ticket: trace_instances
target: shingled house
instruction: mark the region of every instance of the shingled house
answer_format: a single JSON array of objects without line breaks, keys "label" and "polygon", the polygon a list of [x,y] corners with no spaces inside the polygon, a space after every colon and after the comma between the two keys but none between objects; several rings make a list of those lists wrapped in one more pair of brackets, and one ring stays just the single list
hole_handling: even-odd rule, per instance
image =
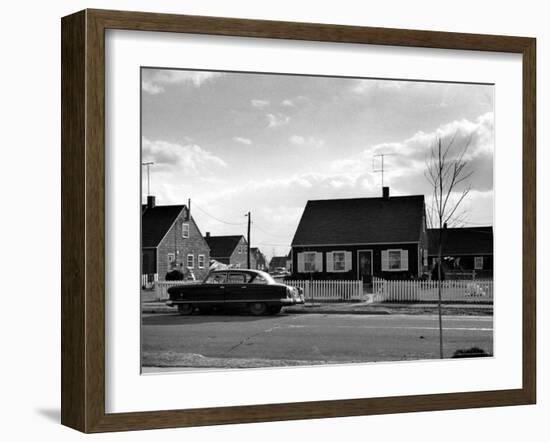
[{"label": "shingled house", "polygon": [[210,232],[206,232],[206,236],[204,238],[210,248],[210,258],[226,265],[232,268],[247,268],[247,242],[243,235],[217,236],[211,236]]},{"label": "shingled house", "polygon": [[142,282],[144,286],[155,280],[164,280],[167,273],[173,270],[180,270],[186,278],[194,276],[198,280],[206,276],[210,257],[210,250],[197,225],[190,214],[186,205],[155,205],[155,196],[148,196],[146,205],[142,205],[142,222],[141,226],[142,236]]},{"label": "shingled house", "polygon": [[422,276],[427,270],[428,249],[424,196],[420,195],[390,197],[389,188],[383,187],[383,197],[344,199],[318,200],[308,201],[300,221],[292,243],[293,277],[321,279],[361,279],[366,283],[371,283],[373,275],[389,279],[403,279]]},{"label": "shingled house", "polygon": [[[493,230],[492,226],[485,226],[483,227],[451,228],[445,228],[441,230],[442,238],[442,246],[443,268],[447,277],[454,275],[458,277],[462,274],[475,274],[476,278],[493,277]],[[429,247],[429,264],[431,269],[433,267],[438,258],[438,250],[440,229],[428,229]]]}]

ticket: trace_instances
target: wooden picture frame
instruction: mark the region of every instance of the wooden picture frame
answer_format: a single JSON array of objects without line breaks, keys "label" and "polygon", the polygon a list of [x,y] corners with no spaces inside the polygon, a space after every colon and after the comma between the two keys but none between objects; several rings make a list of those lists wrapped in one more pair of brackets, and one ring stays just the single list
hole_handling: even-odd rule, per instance
[{"label": "wooden picture frame", "polygon": [[[530,404],[536,401],[536,124],[536,42],[534,38],[316,24],[100,10],[85,10],[62,18],[62,384],[62,424],[86,432],[99,432],[317,418]],[[154,31],[297,40],[516,53],[522,55],[523,77],[523,311],[522,387],[517,389],[307,402],[108,414],[105,410],[105,144],[105,33],[107,29]]]}]

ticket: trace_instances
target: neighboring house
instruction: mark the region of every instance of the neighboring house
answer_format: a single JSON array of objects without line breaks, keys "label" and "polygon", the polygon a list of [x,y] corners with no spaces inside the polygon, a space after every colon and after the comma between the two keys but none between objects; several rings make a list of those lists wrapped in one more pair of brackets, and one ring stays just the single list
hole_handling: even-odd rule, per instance
[{"label": "neighboring house", "polygon": [[422,276],[428,269],[427,236],[424,195],[390,197],[389,188],[383,187],[383,197],[368,198],[320,200],[308,201],[292,242],[293,277],[321,279],[361,279],[366,283],[371,283],[373,275],[389,279],[401,279]]},{"label": "neighboring house", "polygon": [[165,280],[166,273],[176,269],[182,272],[186,278],[192,275],[197,279],[205,277],[208,271],[210,256],[209,248],[194,220],[190,215],[186,205],[155,205],[155,196],[148,196],[146,205],[142,205],[142,223],[141,227],[142,235],[142,275],[146,275],[147,282],[155,280]]},{"label": "neighboring house", "polygon": [[273,256],[270,261],[269,266],[269,270],[270,272],[274,272],[277,268],[283,268],[288,270],[287,262],[288,258],[287,256]]},{"label": "neighboring house", "polygon": [[259,270],[263,270],[263,271],[267,270],[267,261],[265,255],[256,247],[251,247],[251,267],[254,269]]},{"label": "neighboring house", "polygon": [[[445,228],[441,230],[442,238],[442,246],[443,268],[447,278],[454,274],[456,275],[475,272],[475,276],[480,278],[493,276],[493,229],[491,225],[484,227],[450,228]],[[428,229],[429,247],[429,264],[432,269],[438,258],[439,237],[440,229]]]},{"label": "neighboring house", "polygon": [[[247,268],[247,242],[243,235],[221,236],[211,236],[210,232],[206,232],[205,239],[210,248],[210,257],[214,260],[227,265],[232,268]],[[252,263],[252,255],[251,257],[251,265]]]}]

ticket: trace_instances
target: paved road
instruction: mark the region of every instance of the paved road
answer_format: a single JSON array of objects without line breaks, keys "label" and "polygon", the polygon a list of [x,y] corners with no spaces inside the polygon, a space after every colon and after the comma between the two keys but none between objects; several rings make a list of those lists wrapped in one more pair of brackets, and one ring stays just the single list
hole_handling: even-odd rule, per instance
[{"label": "paved road", "polygon": [[[176,314],[153,314],[143,316],[143,365],[151,367],[174,367],[231,368],[276,366],[399,360],[430,359],[438,357],[438,321],[436,315],[381,315],[285,314],[263,317],[217,315],[207,316],[180,316]],[[491,316],[445,316],[444,320],[445,356],[450,358],[456,349],[465,349],[476,346],[492,354],[493,321]]]}]

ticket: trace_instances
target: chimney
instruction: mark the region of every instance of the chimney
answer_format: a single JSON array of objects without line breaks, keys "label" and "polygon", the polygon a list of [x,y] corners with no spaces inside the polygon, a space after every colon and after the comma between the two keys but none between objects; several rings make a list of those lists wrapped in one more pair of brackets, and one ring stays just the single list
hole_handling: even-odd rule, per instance
[{"label": "chimney", "polygon": [[147,208],[150,209],[154,208],[155,206],[155,196],[149,195],[147,197]]},{"label": "chimney", "polygon": [[388,200],[389,198],[389,194],[390,190],[389,187],[385,186],[382,189],[382,195],[383,199]]},{"label": "chimney", "polygon": [[206,232],[206,238],[210,238],[210,232]]}]

